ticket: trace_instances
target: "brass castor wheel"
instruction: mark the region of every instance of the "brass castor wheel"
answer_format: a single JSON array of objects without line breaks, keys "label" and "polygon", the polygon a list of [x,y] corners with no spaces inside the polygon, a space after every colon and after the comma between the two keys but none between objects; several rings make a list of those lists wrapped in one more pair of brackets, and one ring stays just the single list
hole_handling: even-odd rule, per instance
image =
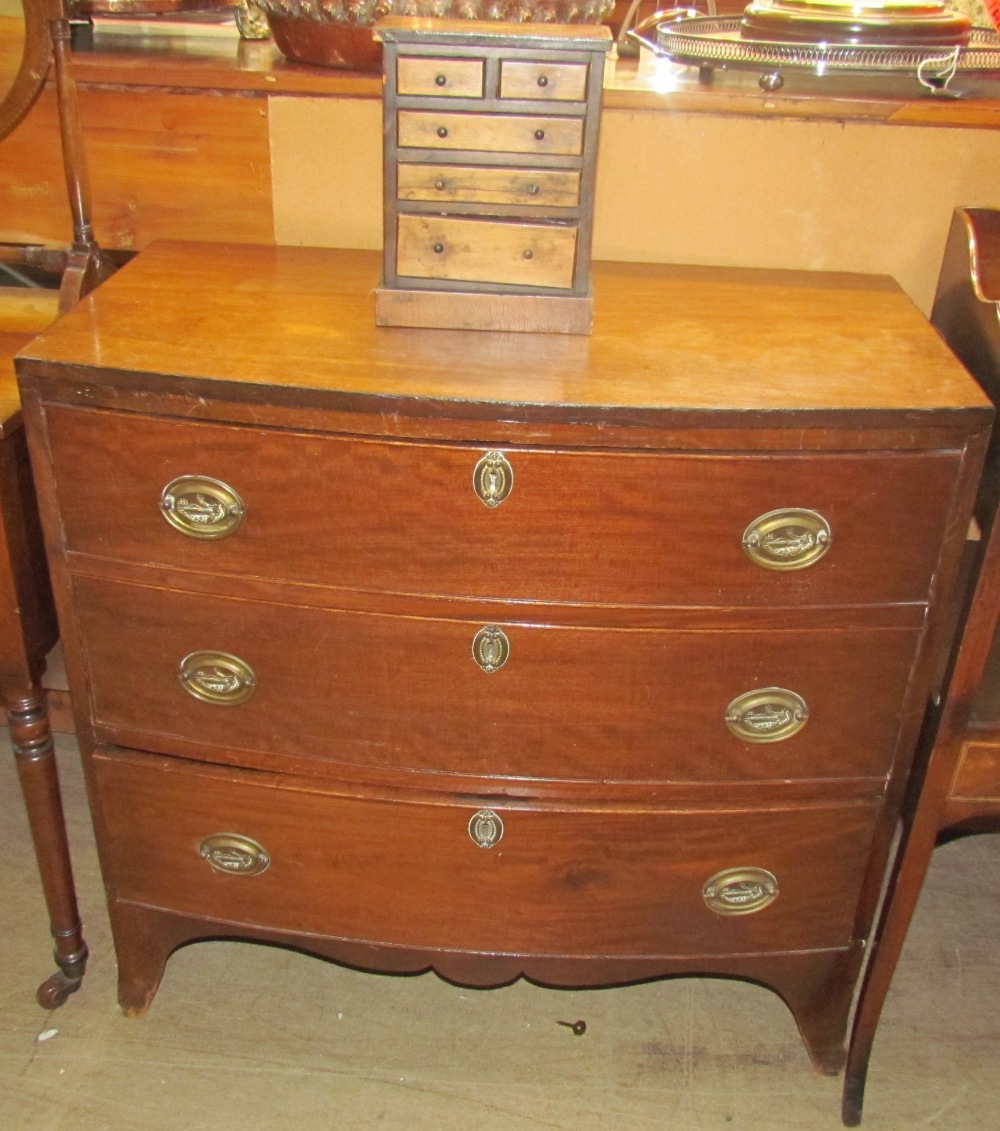
[{"label": "brass castor wheel", "polygon": [[38,1002],[44,1009],[53,1010],[64,1004],[68,997],[79,989],[83,978],[71,978],[61,971],[57,971],[40,985],[36,993],[36,998]]}]

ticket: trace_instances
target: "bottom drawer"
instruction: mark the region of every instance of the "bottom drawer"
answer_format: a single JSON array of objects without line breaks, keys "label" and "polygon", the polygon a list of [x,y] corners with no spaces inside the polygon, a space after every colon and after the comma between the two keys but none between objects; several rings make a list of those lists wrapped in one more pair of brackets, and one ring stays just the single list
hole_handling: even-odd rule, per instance
[{"label": "bottom drawer", "polygon": [[401,214],[398,219],[396,268],[399,276],[460,282],[517,285],[541,288],[572,289],[576,254],[577,226],[569,225],[455,218],[418,214]]},{"label": "bottom drawer", "polygon": [[[417,798],[334,792],[330,785],[106,749],[95,758],[109,884],[117,897],[172,911],[234,923],[417,948],[554,956],[695,956],[837,947],[849,943],[878,805],[854,803],[762,810],[689,810],[624,804],[585,808],[421,794]],[[713,876],[730,868],[733,873],[708,885]]]}]

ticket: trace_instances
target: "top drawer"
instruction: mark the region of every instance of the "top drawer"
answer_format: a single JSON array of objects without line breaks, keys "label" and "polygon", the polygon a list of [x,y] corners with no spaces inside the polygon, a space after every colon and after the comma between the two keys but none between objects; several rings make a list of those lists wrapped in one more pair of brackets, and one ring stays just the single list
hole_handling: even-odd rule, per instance
[{"label": "top drawer", "polygon": [[397,92],[403,96],[427,96],[473,98],[483,98],[484,64],[482,59],[403,57],[397,59]]},{"label": "top drawer", "polygon": [[[483,98],[485,76],[484,59],[413,57],[403,55],[398,58],[396,71],[397,93],[404,97]],[[500,66],[499,95],[501,99],[548,101],[586,101],[588,66],[584,63],[561,63],[515,60],[502,60]]]},{"label": "top drawer", "polygon": [[[486,446],[388,441],[144,417],[97,410],[51,407],[48,411],[51,449],[68,550],[140,563],[381,591],[559,602],[732,606],[924,601],[936,562],[960,461],[956,452],[747,455],[508,449],[495,458]],[[830,531],[828,548],[821,539],[795,516],[802,510],[820,516]],[[759,565],[743,546],[754,539],[767,546]],[[217,538],[189,537],[167,519],[167,513],[193,534],[225,533]],[[243,520],[234,526],[230,507],[242,508]],[[208,479],[229,485],[238,503]],[[786,519],[767,517],[785,507],[793,513]]]},{"label": "top drawer", "polygon": [[500,98],[511,99],[566,101],[584,101],[586,97],[587,75],[587,64],[561,64],[507,60],[501,63]]}]

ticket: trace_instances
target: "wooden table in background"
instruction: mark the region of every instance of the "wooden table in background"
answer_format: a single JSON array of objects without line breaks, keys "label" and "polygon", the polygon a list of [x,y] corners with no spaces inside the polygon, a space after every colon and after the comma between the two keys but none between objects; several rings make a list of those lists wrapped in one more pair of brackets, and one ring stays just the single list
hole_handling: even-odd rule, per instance
[{"label": "wooden table in background", "polygon": [[5,705],[10,735],[27,810],[59,969],[38,988],[38,1000],[45,1008],[55,1008],[80,986],[88,954],[79,918],[43,679],[47,656],[58,637],[11,355],[34,336],[25,329],[34,318],[43,326],[53,315],[46,297],[29,292],[19,299],[21,331],[0,328],[0,699]]}]

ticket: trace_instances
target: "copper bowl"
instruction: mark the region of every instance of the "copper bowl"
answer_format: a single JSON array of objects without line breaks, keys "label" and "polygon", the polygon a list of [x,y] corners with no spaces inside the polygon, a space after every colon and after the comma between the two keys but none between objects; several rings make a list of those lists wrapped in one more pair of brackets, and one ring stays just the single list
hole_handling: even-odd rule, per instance
[{"label": "copper bowl", "polygon": [[381,70],[381,46],[372,39],[372,27],[377,20],[387,15],[489,20],[512,22],[599,23],[614,11],[614,0],[256,0],[266,14],[277,46],[290,60],[316,65],[364,71]]}]

